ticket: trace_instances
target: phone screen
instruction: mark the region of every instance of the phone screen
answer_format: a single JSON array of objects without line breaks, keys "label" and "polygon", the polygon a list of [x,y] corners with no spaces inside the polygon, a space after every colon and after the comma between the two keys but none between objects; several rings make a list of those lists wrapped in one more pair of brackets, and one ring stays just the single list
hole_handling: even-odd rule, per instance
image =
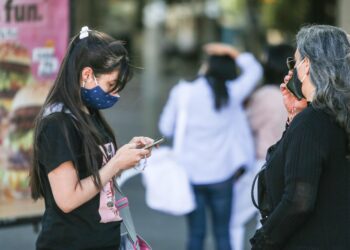
[{"label": "phone screen", "polygon": [[145,146],[144,149],[148,149],[161,143],[165,141],[165,140],[163,137],[159,139],[154,141],[153,143]]}]

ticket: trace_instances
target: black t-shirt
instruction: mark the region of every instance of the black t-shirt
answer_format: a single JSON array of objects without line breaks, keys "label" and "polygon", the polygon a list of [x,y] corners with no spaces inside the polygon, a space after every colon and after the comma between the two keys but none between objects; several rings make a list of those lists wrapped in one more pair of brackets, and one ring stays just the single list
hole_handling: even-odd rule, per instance
[{"label": "black t-shirt", "polygon": [[[78,168],[78,174],[80,179],[90,176],[85,167],[84,161],[84,156],[82,152],[83,138],[80,132],[74,125],[75,121],[71,115],[59,112],[51,114],[43,119],[43,123],[38,140],[40,169],[45,195],[45,211],[42,221],[42,229],[37,241],[37,249],[62,249],[67,250],[72,249],[76,250],[81,249],[119,249],[120,233],[120,216],[114,205],[108,208],[107,202],[114,202],[112,181],[108,183],[101,192],[90,200],[79,207],[68,213],[64,213],[57,205],[54,199],[47,175],[61,164],[67,161],[72,161]],[[107,148],[107,152],[103,160],[101,158],[101,166],[105,164],[115,153],[115,148],[111,138],[101,124],[95,115],[88,116],[96,127],[104,136],[104,144]]]}]

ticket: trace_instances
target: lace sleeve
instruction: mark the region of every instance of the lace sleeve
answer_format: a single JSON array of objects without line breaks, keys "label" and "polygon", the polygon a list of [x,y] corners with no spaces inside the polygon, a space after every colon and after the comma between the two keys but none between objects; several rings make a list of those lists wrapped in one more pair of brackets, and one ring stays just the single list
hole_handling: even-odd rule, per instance
[{"label": "lace sleeve", "polygon": [[315,135],[315,130],[303,126],[290,133],[286,141],[286,150],[284,166],[284,193],[280,202],[270,215],[263,226],[263,229],[272,241],[282,245],[303,223],[307,218],[309,214],[314,208],[318,190],[319,179],[322,171],[322,166],[325,156],[324,143],[318,141],[319,136]]}]

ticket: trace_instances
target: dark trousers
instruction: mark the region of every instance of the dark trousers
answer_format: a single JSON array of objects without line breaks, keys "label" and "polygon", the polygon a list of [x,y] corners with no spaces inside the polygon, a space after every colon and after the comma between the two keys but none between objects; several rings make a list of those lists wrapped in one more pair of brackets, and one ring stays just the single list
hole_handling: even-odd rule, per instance
[{"label": "dark trousers", "polygon": [[205,185],[193,185],[197,208],[186,217],[187,218],[189,233],[187,245],[187,250],[202,250],[204,247],[204,243],[206,231],[206,213],[207,207],[210,210],[216,245],[216,249],[221,250],[231,250],[230,241],[229,226],[231,213],[233,180],[232,178],[223,182]]}]

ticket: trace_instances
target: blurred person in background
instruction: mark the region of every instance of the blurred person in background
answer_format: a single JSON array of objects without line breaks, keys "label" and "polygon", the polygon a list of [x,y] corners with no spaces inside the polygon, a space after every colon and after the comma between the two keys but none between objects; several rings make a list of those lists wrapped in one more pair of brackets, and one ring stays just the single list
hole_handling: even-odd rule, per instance
[{"label": "blurred person in background", "polygon": [[131,70],[129,64],[128,54],[122,43],[103,33],[83,27],[79,34],[74,37],[71,41],[54,85],[49,94],[37,119],[34,141],[34,160],[30,175],[30,182],[33,199],[45,198],[45,212],[42,219],[42,228],[36,244],[36,249],[108,249],[119,250],[121,217],[115,205],[114,194],[114,177],[120,175],[122,171],[133,167],[142,159],[150,156],[150,150],[141,149],[142,146],[152,142],[150,138],[136,137],[129,143],[118,149],[112,130],[102,116],[99,110],[111,107],[118,101],[119,94],[131,78]]},{"label": "blurred person in background", "polygon": [[283,104],[283,98],[280,92],[280,86],[288,69],[286,63],[286,58],[293,56],[295,50],[292,46],[285,44],[279,44],[281,45],[269,46],[266,51],[266,55],[263,61],[264,71],[264,84],[255,91],[249,99],[247,107],[247,115],[254,136],[256,156],[258,168],[260,169],[262,165],[261,163],[265,161],[267,149],[279,140],[285,128],[285,122],[287,118],[287,112]]},{"label": "blurred person in background", "polygon": [[285,128],[285,124],[287,117],[287,113],[283,104],[283,98],[280,92],[280,85],[288,69],[285,62],[287,57],[293,56],[295,50],[292,46],[285,44],[267,46],[263,60],[264,74],[264,84],[256,89],[248,99],[246,110],[248,119],[254,139],[256,157],[256,161],[252,168],[235,184],[235,198],[233,219],[231,223],[231,227],[232,241],[236,250],[247,249],[250,247],[249,239],[254,235],[257,226],[258,216],[258,212],[251,202],[251,185],[255,176],[262,166],[265,161],[266,153],[268,148],[279,140]]},{"label": "blurred person in background", "polygon": [[[334,249],[341,250],[350,249],[349,227],[350,219],[350,161],[350,122],[349,118],[350,106],[350,43],[346,34],[341,28],[325,25],[314,25],[301,28],[296,37],[297,47],[294,57],[294,69],[289,72],[281,86],[284,103],[288,113],[288,126],[281,139],[273,146],[269,148],[266,165],[259,177],[258,187],[262,194],[259,198],[259,207],[264,207],[263,214],[263,224],[251,240],[253,250],[288,249],[316,249],[323,250]],[[304,98],[299,101],[286,87],[289,81],[294,81],[295,86],[299,86]]]},{"label": "blurred person in background", "polygon": [[[233,47],[217,43],[205,45],[204,50],[209,56],[201,75],[188,84],[188,89],[181,88],[181,84],[176,85],[172,90],[160,118],[159,126],[161,133],[167,137],[173,137],[177,121],[178,103],[182,101],[181,97],[185,95],[184,91],[190,91],[186,109],[187,113],[187,119],[184,138],[182,143],[179,161],[186,170],[193,187],[196,201],[196,209],[187,216],[189,232],[187,246],[187,250],[203,250],[206,231],[206,211],[208,207],[211,214],[216,246],[217,250],[227,250],[231,249],[229,230],[232,202],[232,192],[233,184],[251,163],[254,157],[253,141],[243,108],[242,103],[255,87],[262,76],[262,68],[253,55],[246,53],[240,53]],[[238,75],[236,64],[240,71]]]}]

